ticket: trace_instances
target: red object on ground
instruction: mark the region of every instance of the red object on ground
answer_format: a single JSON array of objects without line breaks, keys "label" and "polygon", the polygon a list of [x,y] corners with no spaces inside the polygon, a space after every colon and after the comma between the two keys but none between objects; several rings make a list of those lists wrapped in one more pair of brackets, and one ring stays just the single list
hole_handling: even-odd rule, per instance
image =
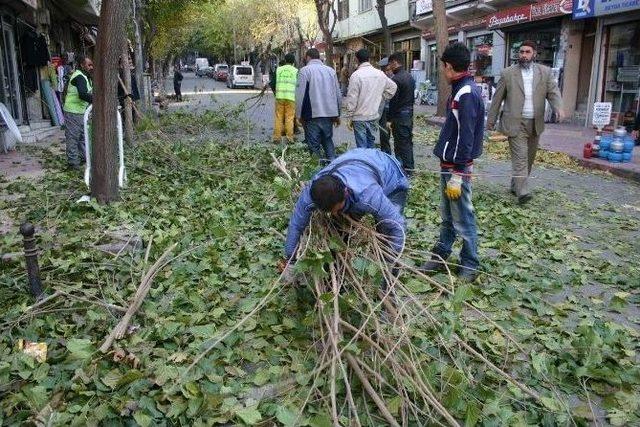
[{"label": "red object on ground", "polygon": [[593,156],[592,145],[591,143],[586,143],[584,146],[583,150],[583,154],[584,158],[590,158]]}]

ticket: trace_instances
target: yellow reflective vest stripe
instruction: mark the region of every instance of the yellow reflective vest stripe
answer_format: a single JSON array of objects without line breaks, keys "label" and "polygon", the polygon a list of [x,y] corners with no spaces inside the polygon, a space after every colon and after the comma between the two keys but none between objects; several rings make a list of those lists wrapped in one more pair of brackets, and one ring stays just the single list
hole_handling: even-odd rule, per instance
[{"label": "yellow reflective vest stripe", "polygon": [[298,69],[291,65],[283,65],[277,68],[276,73],[276,99],[283,100],[295,101],[295,95],[297,80]]}]

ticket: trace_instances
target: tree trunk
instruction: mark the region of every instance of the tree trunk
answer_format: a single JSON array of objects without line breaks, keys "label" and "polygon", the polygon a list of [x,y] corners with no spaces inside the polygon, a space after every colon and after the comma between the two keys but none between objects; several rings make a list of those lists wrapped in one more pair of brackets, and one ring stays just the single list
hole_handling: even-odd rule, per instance
[{"label": "tree trunk", "polygon": [[381,23],[381,27],[383,32],[384,42],[384,49],[383,56],[389,56],[392,52],[392,42],[391,33],[388,26],[388,21],[386,17],[386,10],[385,8],[386,4],[386,0],[376,0],[377,4],[376,7],[379,18]]},{"label": "tree trunk", "polygon": [[[125,96],[124,101],[124,138],[128,145],[133,145],[134,141],[133,118],[133,109],[132,105],[133,101],[130,96]],[[129,57],[129,50],[125,43],[124,48],[122,51],[122,81],[124,84],[124,88],[125,95],[130,95],[132,86],[131,81],[131,71]]]},{"label": "tree trunk", "polygon": [[[326,60],[325,62],[327,66],[333,67],[333,38],[332,34],[338,19],[333,0],[314,0],[317,14],[319,27],[323,35],[323,39],[326,44],[325,56]],[[330,24],[331,18],[333,18],[332,22]]]},{"label": "tree trunk", "polygon": [[125,40],[125,31],[124,24],[127,17],[127,8],[125,3],[119,0],[102,0],[99,24],[100,31],[98,35],[95,57],[96,61],[94,73],[93,126],[93,143],[91,157],[92,164],[91,195],[96,198],[99,203],[108,203],[118,199],[118,155],[117,132],[117,101],[118,61],[121,55]]},{"label": "tree trunk", "polygon": [[[446,15],[445,0],[433,0],[433,13],[435,24],[437,55],[440,58],[448,45],[448,31],[446,19]],[[436,116],[444,117],[446,113],[446,108],[451,89],[450,86],[444,77],[444,65],[441,60],[437,60],[438,72],[438,102]]]},{"label": "tree trunk", "polygon": [[142,7],[141,0],[134,0],[133,9],[134,13],[133,16],[135,43],[135,77],[141,101],[140,103],[142,112],[146,112],[148,107],[146,104],[146,94],[143,80],[144,66],[143,44],[142,39],[142,33],[141,29],[142,25]]}]

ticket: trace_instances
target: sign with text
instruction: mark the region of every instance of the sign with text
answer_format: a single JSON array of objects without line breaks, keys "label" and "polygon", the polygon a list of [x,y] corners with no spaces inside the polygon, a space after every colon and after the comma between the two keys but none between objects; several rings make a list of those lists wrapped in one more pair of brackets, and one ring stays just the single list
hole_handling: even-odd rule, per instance
[{"label": "sign with text", "polygon": [[592,121],[592,125],[600,129],[610,124],[611,119],[612,107],[612,103],[608,102],[594,102]]},{"label": "sign with text", "polygon": [[432,0],[417,0],[416,3],[416,15],[424,14],[432,12],[433,7],[432,6]]},{"label": "sign with text", "polygon": [[497,12],[488,16],[487,28],[492,29],[528,22],[546,19],[551,17],[560,16],[572,13],[574,0],[548,0],[532,4],[508,9]]},{"label": "sign with text", "polygon": [[593,17],[625,12],[633,10],[640,10],[640,0],[575,0],[573,7],[573,19],[583,19]]}]

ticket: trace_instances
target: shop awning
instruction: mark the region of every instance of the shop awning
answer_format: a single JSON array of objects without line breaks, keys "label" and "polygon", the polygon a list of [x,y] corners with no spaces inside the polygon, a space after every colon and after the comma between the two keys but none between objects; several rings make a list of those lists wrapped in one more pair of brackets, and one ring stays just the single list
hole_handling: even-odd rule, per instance
[{"label": "shop awning", "polygon": [[98,25],[100,11],[100,7],[97,0],[53,0],[51,1],[66,13],[74,20],[82,24],[87,25],[94,26]]}]

